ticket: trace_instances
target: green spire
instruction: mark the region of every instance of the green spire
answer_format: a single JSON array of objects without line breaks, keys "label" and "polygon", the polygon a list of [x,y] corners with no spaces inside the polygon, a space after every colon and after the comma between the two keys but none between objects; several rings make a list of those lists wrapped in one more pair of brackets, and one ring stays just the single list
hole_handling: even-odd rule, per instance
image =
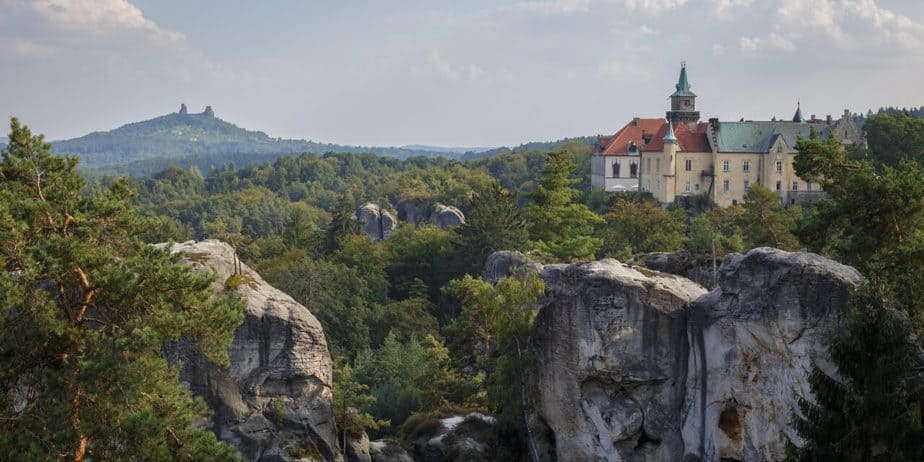
[{"label": "green spire", "polygon": [[696,96],[690,89],[691,87],[689,83],[684,62],[682,64],[680,73],[677,84],[675,86],[676,91],[670,96]]},{"label": "green spire", "polygon": [[797,110],[793,118],[793,122],[805,123],[805,120],[801,112],[801,102],[797,101]]},{"label": "green spire", "polygon": [[664,137],[663,136],[663,141],[666,143],[676,143],[677,141],[672,127],[672,123],[668,121],[668,130]]}]

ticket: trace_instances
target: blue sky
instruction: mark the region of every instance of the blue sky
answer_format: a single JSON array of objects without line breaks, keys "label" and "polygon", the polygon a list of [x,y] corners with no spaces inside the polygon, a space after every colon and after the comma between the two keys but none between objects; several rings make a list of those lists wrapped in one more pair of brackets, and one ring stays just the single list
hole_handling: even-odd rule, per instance
[{"label": "blue sky", "polygon": [[924,105],[924,2],[917,0],[703,0],[383,1],[339,1],[269,0],[250,2],[203,0],[0,0],[0,114],[13,115],[53,139],[72,137],[175,111],[183,101],[195,112],[210,104],[221,118],[275,136],[364,145],[397,145],[418,143],[459,146],[511,145],[526,141],[613,132],[633,116],[662,117],[681,61],[685,59],[702,116],[732,120],[791,116],[798,99],[806,114],[823,115],[890,105]]}]

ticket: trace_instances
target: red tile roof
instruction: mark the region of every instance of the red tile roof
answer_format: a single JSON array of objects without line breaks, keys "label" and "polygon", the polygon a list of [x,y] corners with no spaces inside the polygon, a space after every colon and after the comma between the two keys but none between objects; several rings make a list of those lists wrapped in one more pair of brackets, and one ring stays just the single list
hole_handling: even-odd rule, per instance
[{"label": "red tile roof", "polygon": [[639,119],[637,124],[635,119],[631,121],[610,138],[608,145],[602,151],[602,155],[628,155],[628,146],[633,142],[640,148],[644,145],[643,134],[647,135],[651,135],[655,133],[661,128],[667,125],[665,119],[658,118],[656,119]]},{"label": "red tile roof", "polygon": [[[675,123],[673,127],[681,151],[688,152],[711,152],[707,137],[708,123],[703,122],[697,125],[694,132],[685,123]],[[667,131],[667,125],[665,122],[658,130],[652,138],[650,143],[643,147],[642,152],[663,151],[663,138]]]}]

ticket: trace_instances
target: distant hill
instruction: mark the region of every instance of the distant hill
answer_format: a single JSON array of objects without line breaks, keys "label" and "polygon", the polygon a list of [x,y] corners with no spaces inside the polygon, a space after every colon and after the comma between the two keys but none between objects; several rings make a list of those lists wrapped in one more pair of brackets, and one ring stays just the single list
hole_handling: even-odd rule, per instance
[{"label": "distant hill", "polygon": [[191,156],[199,158],[214,157],[221,154],[254,155],[264,161],[271,156],[309,152],[319,153],[334,152],[368,152],[384,156],[391,156],[401,159],[416,156],[439,157],[459,157],[451,152],[400,148],[348,146],[301,140],[273,138],[260,131],[250,131],[216,117],[210,106],[205,112],[195,114],[187,113],[184,105],[180,111],[140,122],[127,124],[113,130],[93,133],[77,138],[52,143],[54,152],[80,155],[82,167],[93,169],[106,169],[156,159],[158,164]]},{"label": "distant hill", "polygon": [[596,136],[586,136],[584,137],[570,137],[554,141],[538,142],[530,142],[522,144],[513,148],[505,147],[501,147],[478,152],[468,152],[461,156],[461,160],[467,160],[491,157],[500,154],[510,152],[537,151],[543,151],[552,150],[566,144],[575,142],[585,144],[592,146],[596,143]]},{"label": "distant hill", "polygon": [[423,145],[405,145],[400,148],[406,149],[431,152],[439,152],[449,154],[454,154],[463,155],[469,153],[479,153],[495,149],[495,147],[446,147]]}]

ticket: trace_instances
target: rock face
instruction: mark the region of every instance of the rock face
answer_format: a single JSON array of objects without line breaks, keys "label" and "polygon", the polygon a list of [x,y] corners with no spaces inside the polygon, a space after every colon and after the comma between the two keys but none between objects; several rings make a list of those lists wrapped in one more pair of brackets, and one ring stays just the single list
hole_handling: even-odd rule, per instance
[{"label": "rock face", "polygon": [[[537,360],[531,379],[537,390],[532,426],[542,460],[573,461],[659,461],[780,460],[788,437],[799,443],[789,425],[798,396],[808,396],[807,378],[813,360],[826,367],[825,334],[845,307],[850,292],[862,278],[851,268],[816,255],[762,248],[728,256],[718,271],[719,287],[711,292],[684,278],[606,260],[580,265],[532,265],[546,283],[546,293],[540,301],[534,344]],[[496,277],[528,264],[514,253],[492,254],[485,271]]]},{"label": "rock face", "polygon": [[413,200],[407,200],[398,203],[398,218],[410,224],[417,225],[428,223],[433,224],[441,229],[448,229],[465,223],[465,216],[458,208],[438,203],[430,205],[425,202]]},{"label": "rock face", "polygon": [[393,215],[386,209],[374,203],[368,202],[357,208],[356,214],[356,218],[361,224],[363,233],[376,241],[384,239],[395,229],[397,223]]},{"label": "rock face", "polygon": [[801,442],[789,424],[799,396],[811,396],[807,380],[813,358],[822,367],[829,367],[825,343],[830,327],[847,305],[850,292],[861,280],[860,274],[852,268],[810,253],[791,253],[768,248],[757,248],[744,255],[732,254],[726,258],[718,272],[719,288],[694,302],[688,328],[690,348],[683,436],[688,460],[782,460],[785,450],[785,437]]},{"label": "rock face", "polygon": [[[324,334],[318,321],[307,309],[282,292],[267,284],[260,276],[245,265],[240,264],[245,280],[235,289],[246,301],[246,314],[244,322],[237,330],[229,352],[231,367],[221,368],[184,349],[181,344],[167,352],[168,360],[184,362],[181,378],[195,394],[202,396],[214,413],[210,426],[220,439],[234,444],[249,461],[341,460],[336,444],[331,403],[332,364]],[[174,245],[173,252],[183,252],[185,261],[191,265],[216,272],[220,286],[233,274],[236,260],[233,249],[222,241],[208,240],[200,242],[192,241]]]},{"label": "rock face", "polygon": [[[425,462],[492,460],[490,452],[491,448],[484,440],[485,435],[492,435],[495,431],[495,419],[491,416],[475,412],[462,415],[450,415],[433,421],[434,425],[426,430],[414,435],[409,442],[413,448],[414,460]],[[379,462],[377,458],[373,455],[373,462]]]},{"label": "rock face", "polygon": [[465,223],[465,218],[461,211],[455,207],[437,203],[434,206],[430,218],[430,222],[434,224],[441,229],[448,229]]},{"label": "rock face", "polygon": [[683,276],[707,288],[714,288],[715,280],[711,259],[707,265],[702,262],[697,262],[687,251],[680,251],[676,252],[655,252],[641,255],[626,262],[628,264],[636,264],[656,271]]}]

